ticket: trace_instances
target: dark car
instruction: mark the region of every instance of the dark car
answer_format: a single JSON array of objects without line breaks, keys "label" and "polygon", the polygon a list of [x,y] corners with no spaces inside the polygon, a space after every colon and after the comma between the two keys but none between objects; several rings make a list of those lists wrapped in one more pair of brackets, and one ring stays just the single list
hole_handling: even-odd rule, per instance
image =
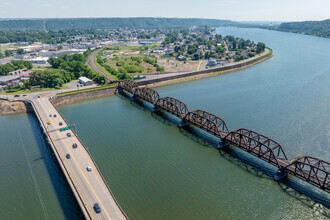
[{"label": "dark car", "polygon": [[71,158],[70,154],[66,154],[66,158],[69,159]]},{"label": "dark car", "polygon": [[40,96],[37,97],[40,98]]},{"label": "dark car", "polygon": [[54,113],[53,117],[57,117],[56,113],[55,115]]},{"label": "dark car", "polygon": [[71,137],[71,133],[67,133],[67,137]]},{"label": "dark car", "polygon": [[72,147],[75,148],[77,148],[77,144],[75,143],[73,143]]},{"label": "dark car", "polygon": [[59,125],[62,126],[64,124],[61,122],[59,122]]},{"label": "dark car", "polygon": [[28,96],[25,94],[23,94],[23,96]]},{"label": "dark car", "polygon": [[49,117],[52,117],[52,114],[49,114]]},{"label": "dark car", "polygon": [[98,203],[95,203],[93,209],[94,207],[94,209],[96,213],[100,213],[101,212],[101,208]]},{"label": "dark car", "polygon": [[20,97],[20,95],[14,95],[14,97]]}]

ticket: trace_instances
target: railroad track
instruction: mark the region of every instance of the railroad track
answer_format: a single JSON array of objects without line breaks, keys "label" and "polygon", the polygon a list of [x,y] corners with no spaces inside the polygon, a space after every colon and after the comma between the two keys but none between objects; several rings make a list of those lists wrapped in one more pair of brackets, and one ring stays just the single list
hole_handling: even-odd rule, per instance
[{"label": "railroad track", "polygon": [[111,77],[101,70],[99,68],[95,62],[95,60],[96,54],[102,49],[99,49],[95,51],[90,54],[87,60],[87,65],[95,72],[97,72],[105,76],[107,80],[107,82],[109,82],[115,80],[115,79]]}]

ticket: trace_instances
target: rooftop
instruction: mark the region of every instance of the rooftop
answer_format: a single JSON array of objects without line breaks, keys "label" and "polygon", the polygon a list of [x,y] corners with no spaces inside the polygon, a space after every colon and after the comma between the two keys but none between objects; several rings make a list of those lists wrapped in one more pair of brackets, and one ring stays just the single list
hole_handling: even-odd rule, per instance
[{"label": "rooftop", "polygon": [[7,81],[20,79],[20,76],[18,75],[13,76],[9,75],[11,76],[0,76],[0,82],[7,82]]}]

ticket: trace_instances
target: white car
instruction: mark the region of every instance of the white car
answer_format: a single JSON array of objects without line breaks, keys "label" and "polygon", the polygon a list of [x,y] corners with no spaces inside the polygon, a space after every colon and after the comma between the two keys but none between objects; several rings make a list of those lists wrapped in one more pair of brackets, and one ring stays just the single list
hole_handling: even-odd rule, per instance
[{"label": "white car", "polygon": [[92,171],[92,168],[89,166],[86,167],[86,168],[88,172]]}]

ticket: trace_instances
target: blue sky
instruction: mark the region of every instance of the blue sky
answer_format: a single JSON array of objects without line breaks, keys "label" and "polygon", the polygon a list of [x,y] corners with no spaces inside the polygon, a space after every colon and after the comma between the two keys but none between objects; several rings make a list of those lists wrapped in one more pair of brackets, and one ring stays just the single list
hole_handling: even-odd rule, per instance
[{"label": "blue sky", "polygon": [[291,21],[314,20],[322,20],[330,18],[330,0],[160,0],[79,0],[0,0],[0,18],[49,18],[64,17],[68,18],[73,17],[185,17],[189,17],[225,19],[239,21]]}]

